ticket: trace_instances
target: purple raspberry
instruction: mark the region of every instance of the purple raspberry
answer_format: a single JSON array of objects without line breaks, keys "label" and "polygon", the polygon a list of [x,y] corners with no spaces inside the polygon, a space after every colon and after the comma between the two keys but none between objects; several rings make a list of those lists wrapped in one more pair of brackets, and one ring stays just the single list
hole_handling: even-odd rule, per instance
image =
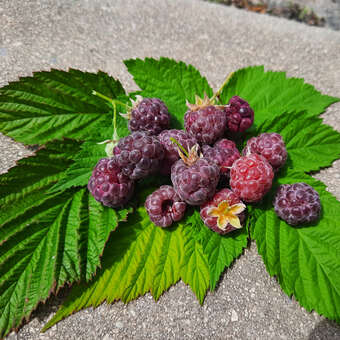
[{"label": "purple raspberry", "polygon": [[280,185],[274,199],[274,207],[276,214],[290,225],[296,225],[313,222],[319,219],[321,208],[319,195],[315,189],[306,183],[296,183],[291,185],[287,184]]},{"label": "purple raspberry", "polygon": [[124,174],[135,180],[143,178],[155,172],[159,171],[161,163],[164,157],[164,148],[157,138],[157,137],[148,135],[144,132],[133,132],[133,133],[119,140],[118,145],[114,147],[113,152],[117,159],[117,161]]},{"label": "purple raspberry", "polygon": [[173,129],[171,130],[165,130],[161,132],[158,136],[158,138],[165,150],[165,156],[163,161],[161,165],[161,173],[168,176],[171,172],[171,167],[180,157],[178,153],[178,148],[169,138],[173,138],[179,142],[186,150],[190,150],[197,142],[195,138],[184,131],[180,130]]},{"label": "purple raspberry", "polygon": [[206,145],[202,147],[203,156],[208,159],[214,162],[218,165],[220,169],[221,175],[225,175],[229,177],[230,168],[236,159],[240,158],[240,154],[234,142],[227,139],[222,139],[215,143],[213,147]]},{"label": "purple raspberry", "polygon": [[186,208],[186,203],[180,200],[179,196],[176,193],[172,186],[168,185],[163,185],[158,189],[148,196],[145,202],[145,207],[149,216],[151,221],[156,225],[162,227],[169,227],[172,223],[180,220],[183,218]]},{"label": "purple raspberry", "polygon": [[249,128],[253,124],[254,118],[254,113],[250,106],[249,106],[248,102],[237,96],[233,96],[225,107],[225,111],[227,119],[227,130],[233,133],[243,132]]},{"label": "purple raspberry", "polygon": [[213,144],[217,140],[222,137],[226,129],[226,115],[222,107],[210,104],[212,103],[206,96],[203,101],[197,98],[196,101],[199,104],[187,104],[189,108],[184,117],[184,123],[186,131],[190,134],[195,137],[197,141],[201,144]]},{"label": "purple raspberry", "polygon": [[256,153],[261,155],[265,157],[272,166],[274,171],[276,171],[285,164],[287,157],[287,153],[285,145],[281,135],[274,133],[263,133],[258,136],[250,138],[247,142],[246,146],[241,154],[246,155],[252,153]]},{"label": "purple raspberry", "polygon": [[[183,160],[181,159],[174,163],[171,170],[171,179],[175,190],[181,199],[191,205],[201,205],[210,199],[211,199],[215,192],[219,179],[219,167],[214,163],[205,158],[196,158],[189,154],[189,157]],[[197,156],[197,149],[196,154]]]},{"label": "purple raspberry", "polygon": [[131,198],[134,188],[134,182],[122,173],[121,169],[118,164],[116,159],[114,158],[104,158],[100,159],[95,167],[88,183],[88,189],[97,201],[101,202],[104,205],[110,207],[118,207],[124,205]]},{"label": "purple raspberry", "polygon": [[146,98],[142,99],[140,96],[140,101],[137,100],[134,106],[128,114],[129,120],[128,127],[131,132],[140,131],[146,131],[153,135],[157,135],[163,130],[169,128],[170,124],[170,115],[166,106],[163,101],[157,98]]}]

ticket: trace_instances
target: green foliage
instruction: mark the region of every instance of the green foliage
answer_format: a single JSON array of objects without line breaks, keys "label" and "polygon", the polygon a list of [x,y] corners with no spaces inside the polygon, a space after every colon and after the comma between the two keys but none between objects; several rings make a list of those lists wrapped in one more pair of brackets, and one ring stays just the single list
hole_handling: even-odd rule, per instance
[{"label": "green foliage", "polygon": [[17,82],[13,82],[0,89],[0,131],[20,142],[27,144],[41,144],[64,137],[73,138],[80,140],[93,139],[93,134],[97,135],[98,126],[111,126],[112,115],[110,105],[92,94],[92,90],[96,90],[111,98],[126,100],[125,92],[119,82],[101,71],[96,74],[70,69],[69,71],[53,70],[49,72],[37,72],[31,77],[22,78]]},{"label": "green foliage", "polygon": [[285,142],[288,154],[288,166],[296,170],[300,170],[306,172],[319,170],[320,168],[328,166],[335,160],[340,157],[340,134],[329,126],[322,123],[322,119],[318,117],[312,117],[304,118],[304,112],[295,112],[288,114],[284,113],[271,120],[268,120],[259,126],[257,130],[251,135],[255,136],[263,132],[275,132],[280,134]]},{"label": "green foliage", "polygon": [[23,318],[28,317],[39,301],[43,301],[50,295],[51,291],[55,291],[66,283],[70,283],[76,280],[88,280],[92,277],[100,263],[99,259],[110,232],[116,228],[118,221],[126,218],[128,209],[117,212],[112,209],[105,208],[94,200],[87,190],[82,188],[60,192],[56,194],[47,194],[48,189],[63,177],[66,170],[73,162],[70,158],[79,152],[80,144],[69,139],[62,142],[54,142],[39,150],[36,155],[19,161],[18,166],[12,169],[6,174],[0,176],[0,205],[1,209],[0,226],[0,337],[6,335],[11,329],[19,326]]},{"label": "green foliage", "polygon": [[285,177],[278,180],[279,185],[300,182],[304,182],[312,186],[319,192],[322,208],[322,215],[320,220],[313,225],[293,227],[277,217],[267,197],[267,204],[261,209],[255,209],[256,222],[251,236],[256,240],[258,249],[271,276],[277,276],[278,281],[287,295],[294,295],[301,305],[309,311],[314,310],[323,315],[340,323],[340,210],[340,204],[325,188],[324,184],[303,173],[290,171]]},{"label": "green foliage", "polygon": [[158,60],[147,58],[145,60],[137,59],[131,59],[124,62],[136,83],[142,90],[140,94],[145,97],[157,97],[164,101],[168,108],[172,118],[171,124],[173,128],[183,129],[184,115],[187,110],[186,99],[191,103],[195,103],[195,95],[202,97],[206,94],[212,97],[212,90],[207,81],[193,66],[162,57]]},{"label": "green foliage", "polygon": [[267,120],[271,120],[276,116],[286,112],[301,112],[305,111],[304,120],[308,114],[314,116],[321,114],[330,104],[339,101],[339,98],[331,97],[320,93],[311,85],[305,83],[303,79],[295,78],[287,78],[285,72],[265,71],[263,66],[254,66],[241,69],[235,72],[231,77],[227,85],[223,90],[220,96],[222,103],[227,103],[232,96],[237,95],[249,102],[255,113],[254,122],[257,126]]},{"label": "green foliage", "polygon": [[[220,95],[221,102],[226,103],[232,95],[238,95],[246,99],[254,109],[256,126],[248,133],[248,137],[264,132],[278,132],[284,137],[289,155],[288,163],[277,175],[274,187],[281,183],[303,181],[311,184],[319,191],[323,207],[322,218],[318,224],[310,227],[293,228],[277,218],[271,206],[273,189],[261,205],[249,206],[247,227],[222,237],[205,226],[200,218],[198,208],[189,207],[185,218],[171,228],[163,229],[154,226],[150,221],[144,207],[145,198],[152,188],[168,182],[168,178],[155,176],[137,183],[135,197],[132,203],[136,210],[127,219],[130,207],[120,210],[108,209],[95,201],[86,188],[88,180],[97,161],[104,156],[105,145],[96,144],[112,137],[113,105],[90,93],[95,90],[110,98],[117,98],[125,103],[136,94],[126,95],[120,83],[102,72],[95,74],[75,70],[40,72],[0,89],[0,131],[25,144],[50,142],[34,156],[20,161],[16,167],[0,177],[0,337],[4,336],[28,317],[37,304],[66,283],[79,281],[62,307],[44,329],[79,309],[117,300],[128,302],[148,292],[157,300],[164,291],[181,279],[190,286],[201,304],[208,289],[214,290],[222,272],[241,254],[248,241],[248,228],[257,245],[270,275],[276,275],[284,291],[289,295],[294,295],[307,310],[315,309],[320,313],[339,322],[340,263],[339,202],[325,190],[325,186],[303,173],[329,166],[340,154],[340,135],[316,117],[329,105],[340,99],[323,95],[301,79],[287,78],[283,72],[265,72],[262,66],[240,69],[234,73]],[[213,95],[207,80],[192,66],[166,58],[156,60],[148,58],[124,61],[141,90],[137,93],[146,97],[158,97],[166,103],[173,117],[172,128],[183,128],[183,116],[187,109],[185,101],[194,102],[196,96]],[[122,137],[128,134],[127,123],[122,117],[117,116],[118,135]],[[118,112],[125,112],[125,106],[117,105]]]},{"label": "green foliage", "polygon": [[51,188],[50,192],[56,192],[65,190],[72,187],[79,186],[86,186],[89,180],[93,170],[94,165],[97,163],[100,158],[106,157],[105,148],[105,144],[98,144],[92,141],[88,142],[84,142],[81,146],[81,148],[79,151],[74,157],[74,161],[66,171],[64,176]]},{"label": "green foliage", "polygon": [[192,235],[193,229],[188,227],[185,221],[167,229],[156,227],[150,220],[144,207],[140,206],[129,218],[128,223],[122,223],[112,235],[103,255],[101,269],[89,284],[83,284],[74,287],[64,305],[43,329],[45,330],[74,311],[90,306],[97,306],[106,301],[110,303],[118,299],[128,302],[150,291],[156,300],[166,290],[180,279],[189,284],[202,303],[209,281],[209,275],[208,262],[201,245]]}]

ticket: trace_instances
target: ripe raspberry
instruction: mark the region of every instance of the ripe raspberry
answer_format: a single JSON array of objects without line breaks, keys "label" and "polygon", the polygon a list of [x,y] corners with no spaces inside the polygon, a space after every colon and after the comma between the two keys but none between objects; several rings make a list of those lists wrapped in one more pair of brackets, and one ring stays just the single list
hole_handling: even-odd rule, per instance
[{"label": "ripe raspberry", "polygon": [[290,185],[288,184],[280,185],[274,199],[274,208],[277,215],[291,225],[296,225],[316,221],[319,217],[321,208],[319,194],[309,185],[305,183],[297,183]]},{"label": "ripe raspberry", "polygon": [[144,98],[138,96],[137,100],[134,105],[130,112],[126,115],[129,120],[128,127],[131,132],[138,131],[147,131],[151,134],[155,135],[159,134],[163,130],[169,128],[170,124],[170,115],[166,106],[163,101],[157,98]]},{"label": "ripe raspberry", "polygon": [[165,156],[163,161],[161,165],[161,173],[168,176],[171,172],[171,167],[180,157],[178,153],[178,148],[170,139],[171,137],[177,140],[186,150],[190,150],[197,142],[196,139],[184,131],[180,130],[173,129],[171,130],[165,130],[161,132],[158,136],[159,141],[163,146],[165,150]]},{"label": "ripe raspberry", "polygon": [[270,164],[263,156],[256,154],[250,154],[237,159],[231,167],[230,176],[230,187],[241,199],[247,202],[254,202],[258,201],[268,192],[271,187],[274,175],[273,170]]},{"label": "ripe raspberry", "polygon": [[227,118],[227,129],[231,132],[243,132],[249,128],[253,124],[254,118],[254,112],[246,101],[241,98],[237,96],[233,96],[225,107],[225,111]]},{"label": "ripe raspberry", "polygon": [[101,202],[103,205],[111,207],[118,207],[123,205],[131,198],[134,188],[134,182],[123,174],[115,158],[101,158],[98,162],[93,171],[88,184],[88,189],[97,201]]},{"label": "ripe raspberry", "polygon": [[285,145],[281,135],[274,133],[263,133],[258,136],[250,138],[247,142],[246,146],[242,153],[244,155],[252,153],[256,153],[261,155],[265,157],[272,166],[274,171],[278,171],[279,168],[283,166],[286,161],[287,157],[287,153]]},{"label": "ripe raspberry", "polygon": [[[202,205],[214,195],[219,179],[219,169],[216,164],[204,158],[193,157],[189,153],[189,157],[184,160],[182,159],[178,160],[172,167],[171,172],[171,179],[175,190],[181,199],[191,205]],[[197,154],[197,148],[194,152],[192,148],[191,152]]]},{"label": "ripe raspberry", "polygon": [[189,108],[184,117],[184,122],[186,131],[190,134],[195,137],[198,142],[202,144],[212,144],[218,139],[222,137],[225,131],[226,127],[226,115],[223,109],[218,106],[212,105],[209,99],[206,96],[203,101],[196,97],[197,104],[187,104]]},{"label": "ripe raspberry", "polygon": [[176,193],[172,186],[167,185],[163,185],[158,189],[148,196],[145,202],[145,207],[149,216],[151,221],[156,225],[162,227],[169,227],[174,221],[178,221],[183,218],[185,211],[186,207],[186,203],[180,200],[179,196]]},{"label": "ripe raspberry", "polygon": [[228,176],[230,172],[230,168],[236,159],[240,158],[240,154],[234,142],[227,139],[222,139],[215,143],[213,147],[206,145],[202,146],[202,151],[205,158],[215,162],[220,168],[221,174]]},{"label": "ripe raspberry", "polygon": [[208,202],[201,206],[200,213],[202,219],[207,226],[214,231],[218,233],[223,235],[235,230],[242,228],[242,224],[245,219],[245,211],[244,211],[246,207],[239,198],[231,189],[225,188],[215,194],[212,200]]},{"label": "ripe raspberry", "polygon": [[118,145],[114,147],[113,152],[117,159],[117,161],[124,174],[135,180],[138,179],[143,178],[153,173],[157,172],[160,168],[161,163],[164,157],[164,149],[162,145],[155,136],[150,136],[143,132],[133,132],[133,133],[119,140]]}]

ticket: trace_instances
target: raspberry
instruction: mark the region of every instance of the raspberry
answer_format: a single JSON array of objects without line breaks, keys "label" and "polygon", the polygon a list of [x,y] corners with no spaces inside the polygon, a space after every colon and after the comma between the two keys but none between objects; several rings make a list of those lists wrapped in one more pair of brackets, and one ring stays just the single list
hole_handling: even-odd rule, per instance
[{"label": "raspberry", "polygon": [[230,187],[241,199],[247,202],[254,202],[258,201],[268,192],[271,187],[274,175],[273,170],[270,164],[263,156],[256,154],[250,154],[237,159],[232,165],[230,173]]},{"label": "raspberry", "polygon": [[249,128],[253,124],[254,118],[254,112],[246,101],[241,98],[237,96],[233,96],[225,107],[225,111],[227,119],[227,129],[231,132],[243,132]]},{"label": "raspberry", "polygon": [[190,110],[187,111],[184,117],[184,122],[186,131],[190,134],[195,137],[198,142],[202,144],[212,144],[218,139],[222,137],[225,131],[226,127],[226,115],[224,111],[221,107],[210,104],[210,100],[206,97],[203,101],[197,98],[196,99],[197,104],[187,104]]},{"label": "raspberry", "polygon": [[281,135],[274,133],[263,133],[258,136],[250,138],[247,142],[246,146],[241,154],[245,155],[251,153],[256,153],[261,155],[265,157],[272,166],[274,171],[278,171],[279,168],[283,166],[286,161],[287,157],[287,153],[285,145]]},{"label": "raspberry", "polygon": [[211,147],[205,144],[202,148],[202,151],[205,158],[215,162],[220,168],[221,174],[228,176],[230,172],[230,168],[236,159],[240,158],[240,154],[234,142],[227,139],[222,139],[214,144],[214,147]]},{"label": "raspberry", "polygon": [[201,206],[200,213],[201,217],[203,221],[209,228],[218,233],[223,235],[235,230],[241,228],[243,223],[245,219],[245,211],[246,206],[242,203],[238,196],[231,190],[227,188],[225,188],[215,194],[212,200],[208,202]]},{"label": "raspberry", "polygon": [[123,173],[133,179],[138,179],[143,178],[151,174],[156,172],[160,169],[160,165],[164,157],[164,149],[162,145],[155,136],[150,136],[143,132],[133,132],[133,133],[119,140],[118,145],[114,147],[113,152],[117,159],[118,164],[122,169]]},{"label": "raspberry", "polygon": [[93,171],[88,184],[88,189],[97,201],[101,202],[103,205],[111,207],[118,207],[123,205],[131,198],[134,188],[134,182],[123,174],[115,158],[101,158],[98,162]]},{"label": "raspberry", "polygon": [[178,160],[172,167],[171,172],[171,179],[175,190],[181,199],[191,205],[201,205],[210,199],[211,199],[215,192],[219,179],[219,169],[217,165],[204,158],[198,158],[195,162],[186,164],[182,159]]},{"label": "raspberry", "polygon": [[197,142],[195,138],[185,132],[186,131],[173,129],[171,130],[165,130],[161,132],[158,136],[158,138],[165,150],[165,155],[164,160],[161,165],[161,173],[165,175],[169,175],[171,171],[171,167],[180,157],[178,153],[178,148],[170,139],[171,137],[177,140],[186,150],[190,150]]},{"label": "raspberry", "polygon": [[166,106],[163,101],[157,98],[145,98],[143,99],[140,97],[135,104],[127,116],[129,119],[128,127],[131,132],[140,131],[147,131],[151,134],[155,135],[159,134],[163,130],[169,128],[170,124],[170,115]]},{"label": "raspberry", "polygon": [[183,218],[186,208],[186,203],[180,200],[179,196],[176,193],[172,186],[167,185],[163,185],[158,189],[148,196],[145,202],[145,207],[149,216],[151,221],[156,225],[162,227],[169,227],[174,221],[178,221]]},{"label": "raspberry", "polygon": [[295,225],[313,222],[319,219],[321,208],[319,194],[309,185],[305,183],[296,183],[291,185],[287,184],[280,185],[274,199],[274,207],[276,214],[290,225]]}]

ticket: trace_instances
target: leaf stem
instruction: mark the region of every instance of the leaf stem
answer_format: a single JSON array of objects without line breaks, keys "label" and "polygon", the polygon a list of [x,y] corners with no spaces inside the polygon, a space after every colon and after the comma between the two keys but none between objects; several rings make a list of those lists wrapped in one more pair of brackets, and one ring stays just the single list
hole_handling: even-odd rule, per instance
[{"label": "leaf stem", "polygon": [[117,116],[116,111],[117,113],[116,103],[114,102],[112,102],[114,112],[113,115],[113,130],[114,128],[113,135],[113,141],[118,141],[119,139],[118,133],[117,133],[116,116]]},{"label": "leaf stem", "polygon": [[189,153],[188,152],[175,138],[171,137],[170,136],[170,140],[180,148],[184,153],[186,157],[189,157]]},{"label": "leaf stem", "polygon": [[211,101],[216,100],[214,99],[218,98],[218,100],[221,93],[224,88],[229,82],[234,73],[235,72],[231,72],[226,78],[222,85],[218,90],[213,96],[211,99]]},{"label": "leaf stem", "polygon": [[122,105],[128,108],[129,108],[131,107],[127,104],[123,103],[123,102],[116,99],[113,99],[106,96],[101,93],[98,92],[94,90],[92,90],[92,94],[101,98],[111,103],[112,104],[114,103]]}]

